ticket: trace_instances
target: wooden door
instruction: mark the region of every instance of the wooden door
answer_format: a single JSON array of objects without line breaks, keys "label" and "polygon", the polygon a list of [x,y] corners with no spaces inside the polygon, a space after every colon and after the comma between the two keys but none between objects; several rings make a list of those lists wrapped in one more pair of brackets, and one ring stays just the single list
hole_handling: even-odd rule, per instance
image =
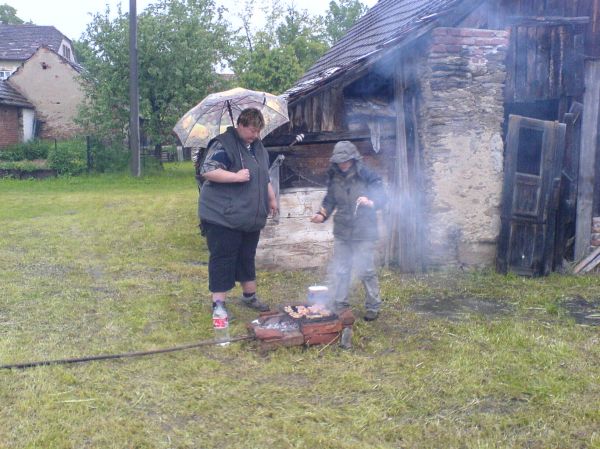
[{"label": "wooden door", "polygon": [[561,123],[539,120],[511,114],[509,121],[504,168],[504,177],[501,212],[501,228],[498,246],[497,267],[500,272],[512,271],[523,275],[536,276],[548,274],[553,268],[555,224],[560,192],[561,172],[565,139],[565,125]]}]

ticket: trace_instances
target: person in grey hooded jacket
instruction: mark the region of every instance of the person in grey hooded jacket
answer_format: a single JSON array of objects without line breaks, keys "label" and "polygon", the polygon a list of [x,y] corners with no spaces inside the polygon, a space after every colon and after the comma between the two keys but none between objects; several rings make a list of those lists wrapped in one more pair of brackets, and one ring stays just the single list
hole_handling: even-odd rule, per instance
[{"label": "person in grey hooded jacket", "polygon": [[375,244],[378,238],[377,216],[375,212],[386,204],[385,191],[381,177],[362,163],[362,158],[355,145],[348,141],[341,141],[335,144],[330,160],[331,164],[328,171],[328,189],[320,210],[310,219],[314,223],[322,223],[333,215],[334,250],[333,261],[330,271],[330,291],[336,308],[340,310],[349,307],[348,297],[351,284],[351,274],[353,267],[365,290],[365,320],[370,321],[377,319],[381,306],[380,289],[374,259]]},{"label": "person in grey hooded jacket", "polygon": [[269,156],[259,137],[264,124],[264,119],[259,109],[249,108],[242,111],[238,118],[236,128],[230,127],[225,132],[214,138],[208,145],[207,155],[200,172],[205,181],[202,185],[199,202],[199,210],[202,232],[206,237],[209,253],[209,289],[211,293],[214,307],[217,302],[225,302],[228,291],[234,288],[236,281],[241,283],[243,295],[242,303],[256,310],[263,311],[269,310],[268,305],[259,300],[256,291],[255,256],[261,229],[265,226],[268,213],[277,214],[277,202],[269,177]]}]

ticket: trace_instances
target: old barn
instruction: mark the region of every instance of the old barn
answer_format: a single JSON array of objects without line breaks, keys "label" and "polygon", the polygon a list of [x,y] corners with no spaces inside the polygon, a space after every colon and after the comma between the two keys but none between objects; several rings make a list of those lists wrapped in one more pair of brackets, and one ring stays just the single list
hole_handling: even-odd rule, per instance
[{"label": "old barn", "polygon": [[[597,159],[600,97],[600,0],[381,0],[288,91],[290,123],[264,139],[272,156],[285,155],[280,171],[281,217],[266,228],[258,257],[265,266],[318,266],[327,258],[331,239],[330,228],[307,223],[324,194],[325,172],[333,145],[340,140],[350,140],[358,146],[366,162],[386,178],[391,200],[389,210],[382,215],[382,262],[408,272],[455,266],[491,266],[528,275],[542,275],[562,268],[565,262],[583,257],[597,240],[593,230],[593,217],[600,215],[600,163]],[[304,141],[289,146],[298,133],[304,133]]]}]

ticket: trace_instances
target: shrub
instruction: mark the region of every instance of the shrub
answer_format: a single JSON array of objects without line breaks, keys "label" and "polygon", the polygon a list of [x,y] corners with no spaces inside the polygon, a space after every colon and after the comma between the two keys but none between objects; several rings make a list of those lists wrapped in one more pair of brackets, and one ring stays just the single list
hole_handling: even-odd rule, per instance
[{"label": "shrub", "polygon": [[33,140],[23,144],[24,158],[28,160],[47,159],[49,153],[49,149],[55,144],[51,141],[37,140]]},{"label": "shrub", "polygon": [[95,139],[90,139],[90,148],[91,164],[94,171],[99,172],[118,172],[127,169],[129,163],[130,155],[129,151],[121,145],[110,143],[107,144]]},{"label": "shrub", "polygon": [[58,174],[65,175],[78,175],[87,170],[87,159],[86,146],[84,141],[80,139],[73,139],[75,140],[63,141],[51,146],[48,155],[48,163],[49,167],[57,171]]},{"label": "shrub", "polygon": [[54,144],[52,141],[36,140],[32,140],[32,141],[11,145],[3,150],[0,150],[0,160],[11,161],[47,159],[49,150]]},{"label": "shrub", "polygon": [[7,161],[17,161],[25,159],[25,154],[24,149],[22,144],[17,144],[15,145],[10,145],[4,149],[0,150],[0,160]]}]

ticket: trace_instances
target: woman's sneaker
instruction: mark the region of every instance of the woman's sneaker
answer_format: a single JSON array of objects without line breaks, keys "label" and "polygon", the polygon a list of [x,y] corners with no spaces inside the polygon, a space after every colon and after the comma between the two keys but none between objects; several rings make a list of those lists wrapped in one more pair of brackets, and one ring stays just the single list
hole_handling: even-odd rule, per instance
[{"label": "woman's sneaker", "polygon": [[255,294],[253,296],[248,298],[243,296],[242,295],[241,301],[245,306],[250,308],[261,312],[265,312],[270,310],[270,308],[267,304],[260,301],[259,297]]}]

